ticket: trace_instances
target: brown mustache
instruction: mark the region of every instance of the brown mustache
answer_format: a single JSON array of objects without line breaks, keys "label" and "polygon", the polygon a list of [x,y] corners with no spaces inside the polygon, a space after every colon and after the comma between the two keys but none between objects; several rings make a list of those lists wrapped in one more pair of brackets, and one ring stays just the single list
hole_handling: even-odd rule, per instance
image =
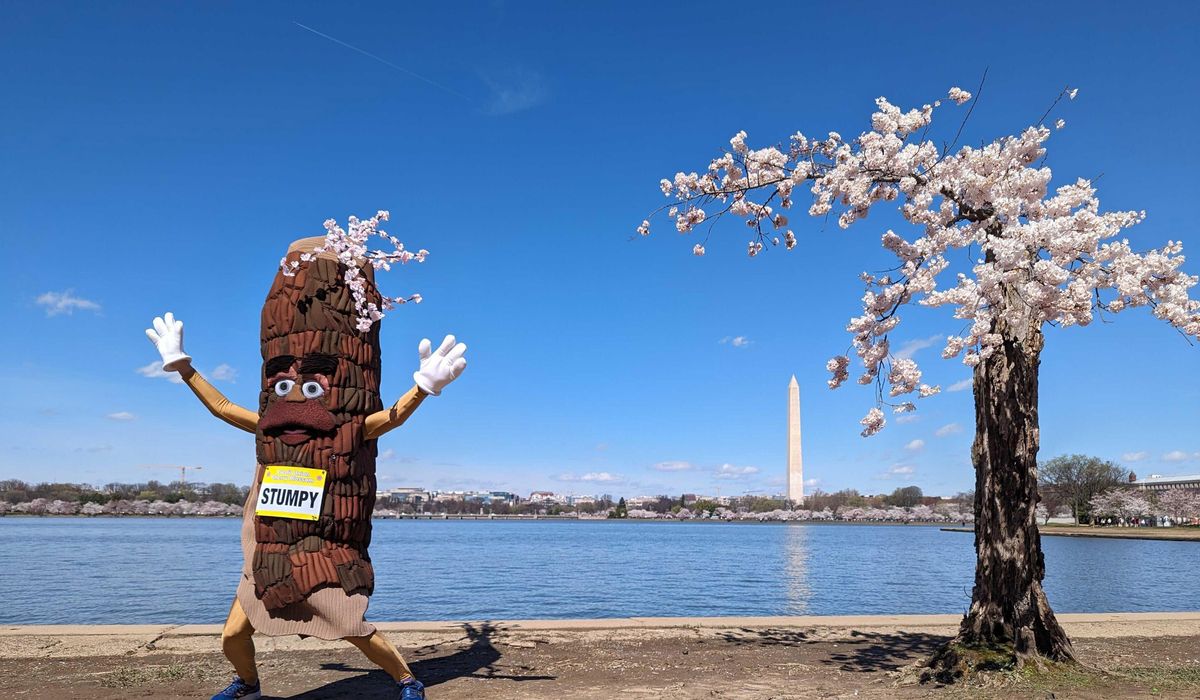
[{"label": "brown mustache", "polygon": [[316,432],[328,432],[334,430],[336,423],[334,416],[317,401],[309,400],[303,402],[279,401],[268,405],[258,427],[265,433],[271,431],[292,428],[306,428]]}]

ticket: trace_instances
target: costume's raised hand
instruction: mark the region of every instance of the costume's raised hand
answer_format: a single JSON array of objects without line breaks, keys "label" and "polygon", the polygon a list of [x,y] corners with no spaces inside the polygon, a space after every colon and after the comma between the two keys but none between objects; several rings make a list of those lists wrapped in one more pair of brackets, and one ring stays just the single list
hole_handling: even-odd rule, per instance
[{"label": "costume's raised hand", "polygon": [[464,355],[468,346],[462,343],[456,343],[454,335],[447,335],[437,350],[431,352],[432,345],[429,339],[423,339],[419,345],[420,368],[412,375],[418,387],[428,394],[436,396],[450,383],[460,376],[467,364]]},{"label": "costume's raised hand", "polygon": [[175,319],[171,312],[167,312],[163,317],[155,317],[153,321],[153,328],[145,330],[146,335],[156,347],[162,358],[164,371],[179,371],[189,364],[192,358],[183,352],[183,322]]}]

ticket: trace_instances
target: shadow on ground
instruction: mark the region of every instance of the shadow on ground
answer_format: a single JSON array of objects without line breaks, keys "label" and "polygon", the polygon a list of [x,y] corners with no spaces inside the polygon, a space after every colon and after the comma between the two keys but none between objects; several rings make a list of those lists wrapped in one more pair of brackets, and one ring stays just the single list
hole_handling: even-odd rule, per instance
[{"label": "shadow on ground", "polygon": [[[408,656],[413,673],[428,687],[465,677],[517,681],[539,681],[556,680],[555,676],[525,674],[532,668],[520,666],[501,669],[496,666],[502,656],[493,643],[493,636],[502,629],[487,622],[479,624],[463,624],[465,636],[459,642],[469,642],[467,647],[446,655],[435,656],[440,645],[421,647]],[[337,698],[395,698],[397,689],[392,678],[374,666],[359,668],[342,663],[328,663],[321,666],[322,670],[335,671],[357,675],[329,683],[324,686],[293,696],[297,700],[319,700]]]},{"label": "shadow on ground", "polygon": [[[843,671],[854,672],[866,672],[893,671],[932,654],[938,647],[948,641],[949,637],[937,635],[908,633],[886,634],[853,631],[850,640],[838,644],[848,647],[846,651],[833,651],[824,663],[836,665]],[[829,640],[814,638],[803,630],[780,629],[775,628],[761,629],[742,628],[722,633],[720,637],[722,642],[738,646],[775,646],[794,647],[814,643],[830,644]]]},{"label": "shadow on ground", "polygon": [[854,632],[853,636],[862,640],[850,651],[831,653],[829,663],[838,664],[842,670],[854,672],[893,671],[933,654],[934,651],[950,639],[946,636],[923,634],[877,634]]}]

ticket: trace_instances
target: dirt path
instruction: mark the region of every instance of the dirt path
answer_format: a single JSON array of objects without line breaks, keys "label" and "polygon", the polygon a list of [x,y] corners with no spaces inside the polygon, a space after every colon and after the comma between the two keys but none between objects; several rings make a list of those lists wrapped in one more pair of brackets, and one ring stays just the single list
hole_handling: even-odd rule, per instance
[{"label": "dirt path", "polygon": [[[1191,619],[1138,619],[1068,625],[1082,661],[1101,672],[1057,672],[1051,675],[1008,674],[985,687],[943,689],[902,684],[898,670],[929,653],[953,632],[952,624],[912,624],[868,626],[645,626],[599,629],[530,627],[515,623],[469,623],[389,633],[430,688],[430,700],[658,698],[700,699],[897,698],[1200,698],[1200,616]],[[147,630],[136,633],[76,634],[28,633],[0,632],[0,698],[206,698],[225,685],[230,674],[216,635]],[[258,640],[266,698],[394,698],[392,682],[347,645],[293,638]]]}]

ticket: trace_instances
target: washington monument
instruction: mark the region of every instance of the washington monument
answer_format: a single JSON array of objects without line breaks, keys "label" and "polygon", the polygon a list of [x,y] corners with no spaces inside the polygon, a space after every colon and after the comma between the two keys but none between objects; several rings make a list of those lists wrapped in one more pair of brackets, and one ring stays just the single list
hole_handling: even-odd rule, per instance
[{"label": "washington monument", "polygon": [[793,374],[789,384],[788,421],[788,447],[787,500],[797,505],[802,504],[804,500],[804,489],[803,464],[801,440],[800,395],[798,382]]}]

